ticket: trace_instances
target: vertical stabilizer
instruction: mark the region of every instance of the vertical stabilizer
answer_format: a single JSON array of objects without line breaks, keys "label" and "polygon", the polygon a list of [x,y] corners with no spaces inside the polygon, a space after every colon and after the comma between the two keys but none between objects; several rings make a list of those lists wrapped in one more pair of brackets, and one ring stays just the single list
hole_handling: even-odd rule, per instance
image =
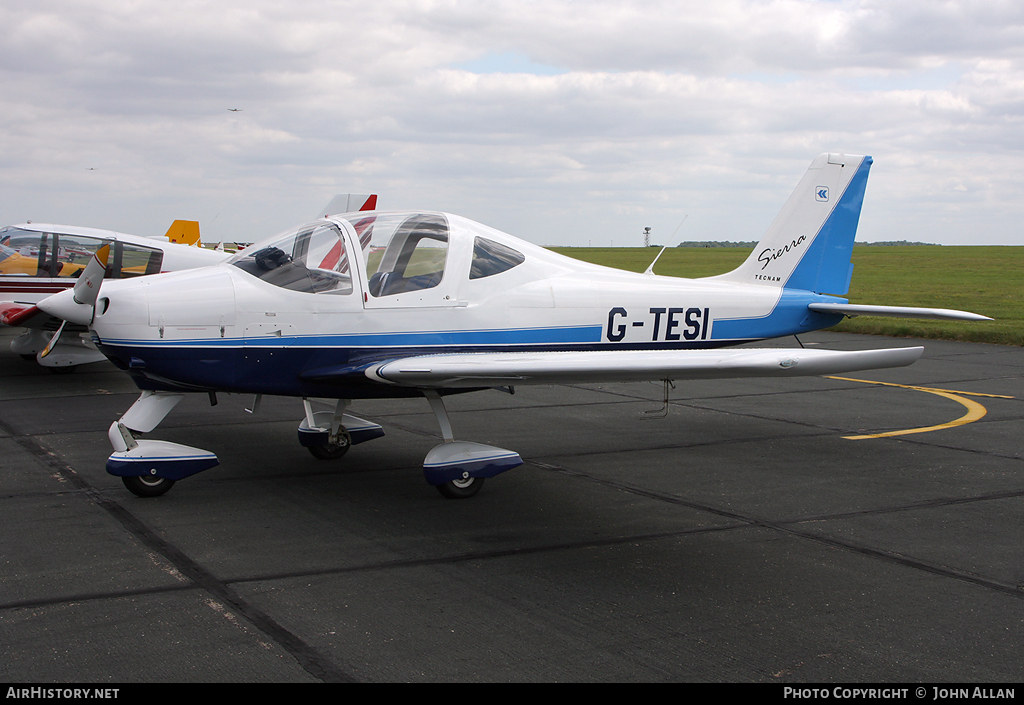
[{"label": "vertical stabilizer", "polygon": [[772,225],[744,263],[735,270],[714,279],[810,291],[841,296],[847,293],[852,273],[851,256],[869,170],[872,163],[871,157],[836,154],[822,154],[816,158]]},{"label": "vertical stabilizer", "polygon": [[326,206],[320,212],[317,217],[326,217],[351,212],[376,210],[377,198],[375,194],[371,195],[357,194],[338,194],[330,200]]},{"label": "vertical stabilizer", "polygon": [[200,235],[199,224],[197,221],[175,220],[167,231],[165,236],[171,242],[189,245],[200,245]]}]

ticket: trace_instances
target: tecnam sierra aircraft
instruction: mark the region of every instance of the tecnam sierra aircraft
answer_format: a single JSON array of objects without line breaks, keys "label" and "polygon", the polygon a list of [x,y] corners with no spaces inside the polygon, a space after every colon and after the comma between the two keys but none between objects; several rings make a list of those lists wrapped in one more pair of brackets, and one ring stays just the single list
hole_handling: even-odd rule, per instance
[{"label": "tecnam sierra aircraft", "polygon": [[114,449],[105,467],[138,496],[161,495],[177,480],[219,464],[214,453],[170,442],[138,438],[154,429],[187,392],[224,392],[301,397],[306,412],[298,427],[299,442],[319,458],[339,457],[352,445],[384,435],[380,426],[346,413],[352,399],[425,396],[437,418],[444,442],[429,451],[424,462],[425,479],[447,497],[472,497],[485,479],[523,463],[515,451],[455,440],[442,398],[451,393],[533,384],[817,375],[908,365],[920,358],[922,347],[852,351],[727,347],[825,328],[852,314],[985,320],[984,316],[951,310],[855,305],[844,300],[852,272],[851,253],[872,158],[824,153],[815,159],[778,217],[744,263],[730,273],[694,280],[620,271],[567,258],[462,217],[437,212],[362,212],[326,217],[247,248],[223,264],[198,270],[99,283],[105,254],[101,249],[73,289],[39,302],[39,308],[65,320],[89,326],[98,349],[133,378],[143,394],[107,432]]}]

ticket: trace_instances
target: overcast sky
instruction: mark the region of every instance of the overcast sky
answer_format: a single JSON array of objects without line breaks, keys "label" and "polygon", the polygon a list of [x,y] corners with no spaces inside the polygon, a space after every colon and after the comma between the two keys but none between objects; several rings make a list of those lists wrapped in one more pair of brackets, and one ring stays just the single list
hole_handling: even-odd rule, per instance
[{"label": "overcast sky", "polygon": [[761,236],[816,154],[827,151],[874,156],[858,241],[923,240],[947,244],[1024,244],[1024,4],[1017,0],[978,2],[911,0],[652,2],[589,0],[376,0],[372,2],[229,0],[0,0],[0,225],[30,220],[106,228],[143,235],[161,235],[174,218],[199,220],[204,241],[260,239],[313,217],[337,192],[378,193],[383,209],[421,208],[459,213],[539,244],[642,245],[645,226],[659,245],[686,240],[756,240]]}]

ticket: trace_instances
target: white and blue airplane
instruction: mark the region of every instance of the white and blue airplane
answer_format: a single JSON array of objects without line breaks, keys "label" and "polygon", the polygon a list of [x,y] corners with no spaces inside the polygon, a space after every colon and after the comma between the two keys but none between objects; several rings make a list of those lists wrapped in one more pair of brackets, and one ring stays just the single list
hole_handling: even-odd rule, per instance
[{"label": "white and blue airplane", "polygon": [[354,399],[425,397],[437,418],[444,441],[425,455],[425,479],[449,498],[474,496],[484,480],[523,463],[517,452],[455,439],[443,402],[446,394],[533,384],[819,375],[909,365],[921,357],[923,347],[851,351],[734,347],[752,341],[794,335],[834,325],[845,316],[872,315],[988,320],[962,311],[850,304],[845,298],[852,272],[851,254],[872,158],[824,153],[814,161],[775,221],[744,263],[729,273],[697,280],[632,273],[575,261],[460,216],[436,212],[364,212],[330,215],[249,247],[218,266],[128,280],[102,281],[102,251],[73,289],[38,302],[39,309],[90,328],[97,349],[132,377],[143,393],[107,433],[114,449],[106,467],[140,497],[163,494],[176,481],[219,464],[213,452],[139,436],[150,433],[187,393],[249,393],[302,398],[305,414],[298,427],[299,442],[319,458],[338,458],[353,445],[384,435],[382,427],[346,412]]}]

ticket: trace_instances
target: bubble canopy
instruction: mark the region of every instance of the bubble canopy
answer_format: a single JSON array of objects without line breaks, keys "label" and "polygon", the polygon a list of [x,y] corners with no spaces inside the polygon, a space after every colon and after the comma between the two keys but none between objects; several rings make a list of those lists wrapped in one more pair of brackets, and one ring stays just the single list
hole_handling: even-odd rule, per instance
[{"label": "bubble canopy", "polygon": [[343,234],[334,222],[322,221],[293,229],[245,249],[230,259],[229,263],[267,282],[286,289],[314,293],[350,294],[353,290],[350,270]]},{"label": "bubble canopy", "polygon": [[[322,220],[293,229],[250,247],[234,256],[228,262],[267,282],[287,289],[312,293],[349,294],[353,292],[352,263],[340,223],[347,223],[358,241],[360,250],[354,255],[361,257],[366,276],[368,296],[378,298],[437,287],[444,279],[452,240],[452,230],[448,216],[440,213],[383,213],[369,212],[348,214],[329,220]],[[512,248],[466,230],[464,239],[473,252],[469,279],[485,278],[512,268],[525,261],[524,255]]]}]

